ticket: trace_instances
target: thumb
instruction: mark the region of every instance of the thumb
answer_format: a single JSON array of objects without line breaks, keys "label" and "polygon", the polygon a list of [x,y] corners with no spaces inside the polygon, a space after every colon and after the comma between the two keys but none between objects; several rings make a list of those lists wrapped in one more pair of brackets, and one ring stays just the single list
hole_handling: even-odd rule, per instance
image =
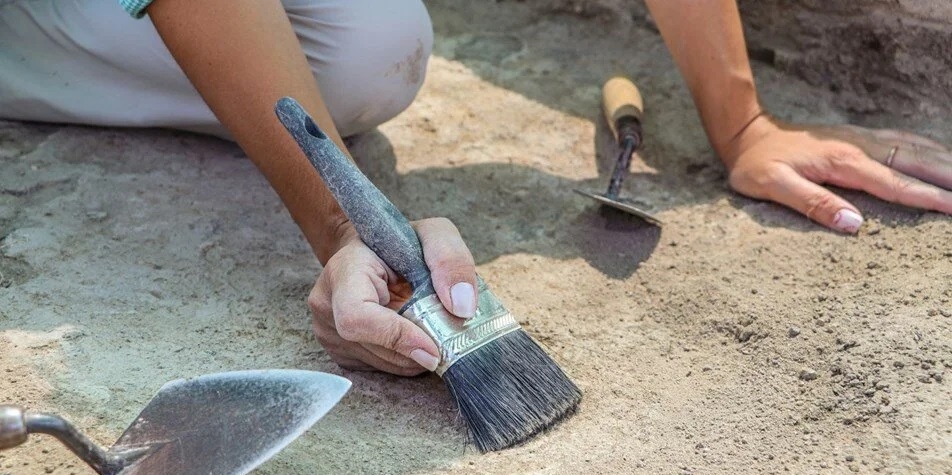
[{"label": "thumb", "polygon": [[420,239],[425,261],[431,272],[431,279],[442,304],[455,315],[462,318],[472,318],[476,311],[476,276],[474,259],[454,224],[445,218],[433,218],[415,222],[414,226]]},{"label": "thumb", "polygon": [[783,167],[783,171],[777,173],[775,183],[769,188],[768,197],[773,200],[796,210],[822,225],[842,233],[855,234],[863,223],[863,217],[855,206],[827,189],[805,178],[791,168]]},{"label": "thumb", "polygon": [[[367,272],[358,260],[352,260],[345,266],[338,266],[339,261],[332,258],[324,272],[331,272],[338,275],[334,276],[330,307],[333,315],[333,321],[337,334],[344,340],[355,343],[376,345],[413,360],[422,366],[432,371],[438,366],[440,353],[436,343],[424,331],[409,320],[401,317],[394,311],[381,305],[385,300],[388,291],[384,277],[376,272]],[[385,355],[377,355],[400,367],[401,361],[389,358]],[[364,358],[365,363],[374,364]],[[365,248],[368,253],[373,254]]]}]

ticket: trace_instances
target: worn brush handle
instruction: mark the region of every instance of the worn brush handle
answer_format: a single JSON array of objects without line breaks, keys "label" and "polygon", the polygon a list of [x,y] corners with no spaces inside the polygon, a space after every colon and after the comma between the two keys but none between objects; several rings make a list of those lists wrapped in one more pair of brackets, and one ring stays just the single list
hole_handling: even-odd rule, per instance
[{"label": "worn brush handle", "polygon": [[636,143],[641,143],[641,122],[644,112],[643,99],[636,85],[629,79],[623,76],[615,76],[607,81],[603,87],[602,104],[606,119],[617,142],[621,144],[627,139],[634,138]]},{"label": "worn brush handle", "polygon": [[433,293],[429,270],[425,263],[419,238],[407,219],[386,197],[320,129],[298,102],[286,97],[279,100],[275,108],[278,118],[295,139],[311,163],[316,169],[365,244],[390,267],[412,285],[418,296],[421,292]]}]

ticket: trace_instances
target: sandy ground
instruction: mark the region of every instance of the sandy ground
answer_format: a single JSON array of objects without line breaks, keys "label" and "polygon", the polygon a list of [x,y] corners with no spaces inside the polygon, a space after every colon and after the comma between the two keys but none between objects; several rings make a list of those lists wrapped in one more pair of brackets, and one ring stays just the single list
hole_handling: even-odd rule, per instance
[{"label": "sandy ground", "polygon": [[[477,258],[481,274],[587,394],[578,414],[555,429],[515,449],[482,456],[469,444],[441,381],[433,376],[409,379],[343,371],[331,362],[311,334],[304,298],[320,268],[272,190],[235,145],[185,133],[0,123],[0,400],[64,414],[103,442],[112,442],[164,381],[216,371],[268,367],[304,368],[343,374],[355,383],[347,398],[309,432],[256,472],[263,474],[362,473],[677,473],[952,473],[952,407],[948,380],[952,359],[952,225],[948,217],[890,205],[858,193],[843,192],[865,212],[868,222],[855,238],[833,234],[776,205],[744,199],[726,189],[723,170],[708,148],[688,96],[657,34],[646,29],[538,12],[523,3],[501,2],[490,19],[477,4],[460,8],[445,1],[430,3],[438,39],[428,78],[419,100],[401,117],[356,140],[353,149],[365,171],[413,218],[444,215],[456,221]],[[571,188],[603,188],[613,150],[598,108],[600,82],[616,71],[630,72],[642,86],[648,111],[646,144],[625,187],[666,222],[661,230],[621,216],[601,213]],[[786,119],[906,127],[952,144],[949,116],[849,116],[829,105],[831,95],[756,64],[762,95],[771,109]],[[92,473],[51,441],[39,438],[0,456],[0,474]]]}]

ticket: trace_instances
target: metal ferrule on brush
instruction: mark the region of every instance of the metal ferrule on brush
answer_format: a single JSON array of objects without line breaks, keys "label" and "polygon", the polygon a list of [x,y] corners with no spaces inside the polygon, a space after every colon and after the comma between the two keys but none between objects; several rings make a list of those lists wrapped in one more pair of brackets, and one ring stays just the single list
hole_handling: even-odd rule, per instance
[{"label": "metal ferrule on brush", "polygon": [[497,338],[520,328],[519,324],[510,312],[506,309],[481,278],[477,277],[478,285],[478,304],[474,318],[464,319],[457,317],[445,309],[437,295],[433,294],[416,301],[405,310],[402,315],[416,324],[435,340],[440,350],[440,363],[434,372],[441,376],[452,365],[463,357]]}]

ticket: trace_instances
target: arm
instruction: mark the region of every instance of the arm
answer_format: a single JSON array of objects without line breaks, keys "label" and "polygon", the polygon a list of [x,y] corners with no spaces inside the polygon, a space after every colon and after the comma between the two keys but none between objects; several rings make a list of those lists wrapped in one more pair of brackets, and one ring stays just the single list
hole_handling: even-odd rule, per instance
[{"label": "arm", "polygon": [[891,130],[870,130],[849,126],[802,126],[782,123],[768,116],[759,103],[746,49],[738,8],[735,0],[645,0],[670,51],[690,90],[712,147],[728,169],[731,186],[738,192],[756,198],[772,200],[793,208],[819,223],[842,232],[855,233],[864,221],[857,207],[820,185],[827,184],[863,190],[885,200],[952,214],[952,154],[943,146],[922,137]]},{"label": "arm", "polygon": [[[373,368],[408,375],[437,367],[437,346],[422,330],[392,310],[399,307],[401,282],[358,238],[337,203],[297,145],[275,116],[274,107],[279,98],[292,95],[310,114],[321,128],[342,150],[347,151],[328,112],[297,37],[279,0],[155,0],[146,10],[166,46],[209,107],[275,189],[325,268],[308,300],[314,316],[314,330],[333,360],[349,368]],[[444,304],[461,316],[471,316],[475,306],[475,263],[455,227],[446,220],[429,219],[415,225],[432,272],[433,282]]]},{"label": "arm", "polygon": [[721,158],[732,156],[730,148],[735,145],[734,139],[757,117],[763,113],[758,97],[747,53],[737,5],[734,0],[646,0],[647,4],[668,48],[689,88],[712,146]]},{"label": "arm", "polygon": [[342,149],[346,150],[323,101],[306,59],[280,2],[269,0],[222,1],[156,0],[148,9],[149,16],[169,50],[208,105],[275,189],[305,236],[321,263],[326,263],[335,250],[347,219],[295,143],[275,117],[272,109],[280,97],[293,96],[309,111],[321,127]]}]

